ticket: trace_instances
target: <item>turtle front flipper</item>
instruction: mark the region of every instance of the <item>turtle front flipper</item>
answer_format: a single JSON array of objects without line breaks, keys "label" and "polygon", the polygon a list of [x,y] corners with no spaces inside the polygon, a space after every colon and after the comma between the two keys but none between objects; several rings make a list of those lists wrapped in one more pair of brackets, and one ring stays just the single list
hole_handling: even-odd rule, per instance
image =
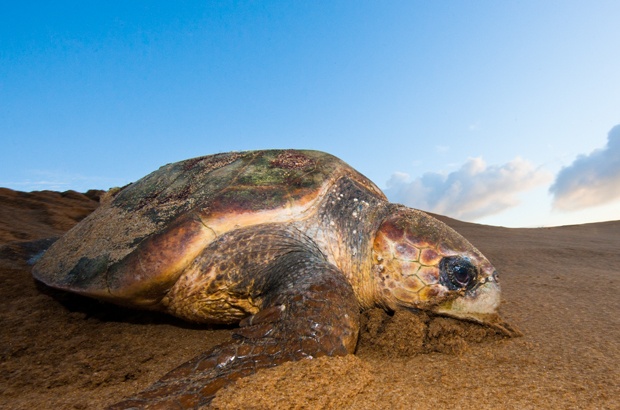
[{"label": "turtle front flipper", "polygon": [[134,397],[111,406],[110,410],[138,408],[143,409],[192,409],[209,404],[219,389],[241,377],[251,374],[262,368],[272,367],[284,362],[326,355],[332,356],[353,353],[357,342],[359,327],[359,307],[350,284],[337,268],[316,256],[305,252],[291,252],[280,257],[263,276],[264,303],[258,313],[243,320],[240,327],[233,335],[233,340],[218,346],[171,371],[150,387]]}]

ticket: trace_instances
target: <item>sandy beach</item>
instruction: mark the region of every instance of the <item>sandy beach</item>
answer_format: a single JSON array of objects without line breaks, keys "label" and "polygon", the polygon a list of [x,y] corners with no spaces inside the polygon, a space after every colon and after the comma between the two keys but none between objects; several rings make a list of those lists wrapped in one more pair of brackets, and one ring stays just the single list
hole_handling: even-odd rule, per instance
[{"label": "sandy beach", "polygon": [[[439,217],[466,237],[486,255],[498,269],[503,292],[502,317],[523,333],[523,337],[505,338],[481,326],[438,317],[402,313],[391,316],[376,309],[363,315],[363,330],[356,355],[288,363],[245,378],[219,392],[211,407],[223,409],[393,409],[397,408],[526,409],[620,409],[620,221],[550,228],[513,229],[480,225]],[[101,409],[149,386],[169,370],[230,337],[230,329],[192,325],[162,314],[132,310],[52,290],[32,280],[28,259],[50,242],[45,239],[59,236],[97,207],[100,191],[58,193],[49,191],[26,193],[0,188],[0,293],[3,307],[0,311],[0,409]]]}]

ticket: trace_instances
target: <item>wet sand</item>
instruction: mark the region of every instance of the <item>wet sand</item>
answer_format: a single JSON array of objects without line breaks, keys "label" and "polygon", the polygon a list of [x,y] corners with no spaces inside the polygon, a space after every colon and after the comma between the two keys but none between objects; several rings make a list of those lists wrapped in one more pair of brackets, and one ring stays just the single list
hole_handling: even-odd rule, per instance
[{"label": "wet sand", "polygon": [[[356,356],[322,358],[286,364],[242,379],[219,392],[211,407],[225,409],[300,409],[489,408],[620,409],[620,221],[554,228],[512,229],[479,225],[442,218],[476,245],[499,269],[503,293],[502,317],[522,331],[523,337],[505,339],[487,328],[443,318],[401,313],[391,316],[374,309],[363,316],[364,328]],[[230,337],[230,329],[195,326],[163,315],[126,309],[45,288],[31,279],[28,258],[47,243],[31,241],[58,236],[97,207],[98,193],[52,192],[23,193],[0,188],[0,400],[1,409],[100,409],[150,385],[169,370]]]}]

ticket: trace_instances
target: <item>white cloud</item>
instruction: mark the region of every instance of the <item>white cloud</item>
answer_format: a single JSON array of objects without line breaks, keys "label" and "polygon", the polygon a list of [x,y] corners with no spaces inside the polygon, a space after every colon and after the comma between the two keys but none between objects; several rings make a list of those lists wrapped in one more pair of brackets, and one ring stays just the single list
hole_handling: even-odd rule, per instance
[{"label": "white cloud", "polygon": [[481,126],[481,125],[480,121],[476,121],[472,123],[468,126],[469,131],[476,131],[480,130]]},{"label": "white cloud", "polygon": [[548,172],[542,169],[537,169],[529,162],[520,158],[515,159],[501,166],[489,166],[480,158],[470,158],[461,168],[448,174],[430,172],[411,181],[408,174],[400,172],[395,172],[387,183],[386,195],[394,202],[399,202],[412,207],[449,216],[460,219],[472,221],[491,215],[496,214],[519,204],[516,194],[533,188],[550,180],[551,176]]},{"label": "white cloud", "polygon": [[553,207],[559,210],[574,211],[611,202],[620,198],[620,124],[614,127],[609,131],[607,144],[604,148],[598,149],[587,155],[579,155],[572,164],[561,169],[549,191],[553,194]]},{"label": "white cloud", "polygon": [[23,172],[22,177],[18,180],[0,180],[0,186],[17,190],[24,191],[52,190],[56,191],[75,190],[79,192],[84,192],[90,189],[107,189],[113,186],[121,186],[126,184],[120,181],[110,178],[80,175],[56,170],[49,170],[31,169]]},{"label": "white cloud", "polygon": [[70,182],[66,182],[53,180],[25,180],[23,181],[4,181],[0,182],[0,186],[10,188],[15,190],[28,191],[36,191],[45,190],[62,191],[69,190],[71,186]]}]

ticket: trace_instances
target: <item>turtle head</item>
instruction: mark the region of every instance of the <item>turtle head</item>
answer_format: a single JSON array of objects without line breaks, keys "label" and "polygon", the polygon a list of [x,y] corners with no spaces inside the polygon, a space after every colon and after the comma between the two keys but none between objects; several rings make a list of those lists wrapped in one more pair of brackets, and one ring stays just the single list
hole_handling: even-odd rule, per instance
[{"label": "turtle head", "polygon": [[379,294],[378,299],[389,309],[412,309],[423,310],[433,313],[483,323],[502,330],[506,329],[497,312],[500,302],[500,289],[497,272],[490,262],[462,236],[440,221],[421,211],[396,205],[388,217],[384,219],[374,239],[372,269]]}]

